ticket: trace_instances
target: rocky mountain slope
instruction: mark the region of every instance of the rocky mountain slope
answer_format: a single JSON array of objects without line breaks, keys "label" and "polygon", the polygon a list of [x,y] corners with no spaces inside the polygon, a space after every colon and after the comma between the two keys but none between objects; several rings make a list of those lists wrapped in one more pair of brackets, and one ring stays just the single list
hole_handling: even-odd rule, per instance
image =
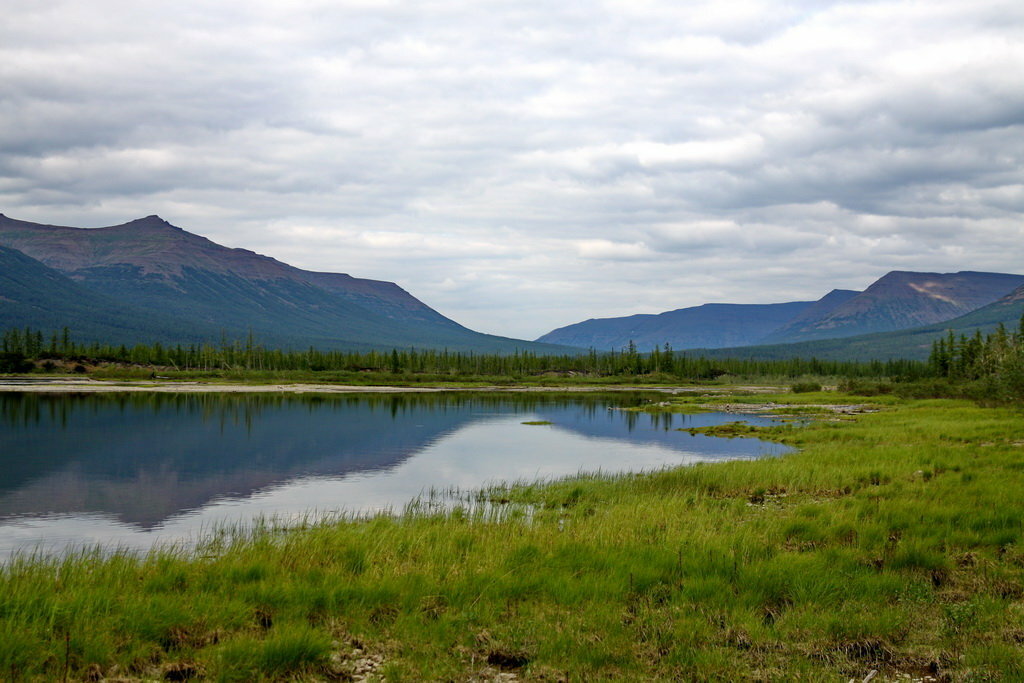
[{"label": "rocky mountain slope", "polygon": [[956,318],[994,302],[1024,282],[1024,276],[1011,274],[972,272],[967,271],[947,274],[894,271],[882,277],[861,293],[829,311],[817,315],[794,320],[765,338],[762,343],[784,343],[851,336],[919,327]]}]

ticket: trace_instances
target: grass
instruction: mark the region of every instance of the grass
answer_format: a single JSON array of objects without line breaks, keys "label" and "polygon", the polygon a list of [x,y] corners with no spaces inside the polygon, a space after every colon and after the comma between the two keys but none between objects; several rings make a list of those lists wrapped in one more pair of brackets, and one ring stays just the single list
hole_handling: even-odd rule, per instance
[{"label": "grass", "polygon": [[417,512],[345,521],[283,533],[269,528],[228,544],[215,541],[195,551],[161,551],[142,557],[91,552],[58,559],[19,558],[0,572],[0,678],[23,680],[96,680],[101,677],[230,680],[346,680],[383,675],[388,681],[485,680],[510,671],[523,680],[859,680],[876,668],[884,681],[906,674],[961,681],[1024,680],[1024,418],[1019,410],[947,400],[869,399],[881,410],[838,421],[812,407],[827,402],[858,403],[866,399],[809,392],[766,397],[672,398],[680,411],[711,402],[784,402],[807,408],[807,426],[778,425],[741,434],[772,437],[800,448],[787,457],[688,467],[641,475],[580,478],[483,490],[477,498],[505,504],[466,506],[444,516]]}]

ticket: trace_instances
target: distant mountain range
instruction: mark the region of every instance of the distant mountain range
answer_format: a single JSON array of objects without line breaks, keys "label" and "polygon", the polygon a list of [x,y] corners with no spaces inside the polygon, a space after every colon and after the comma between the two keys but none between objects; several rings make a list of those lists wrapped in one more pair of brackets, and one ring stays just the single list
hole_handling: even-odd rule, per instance
[{"label": "distant mountain range", "polygon": [[958,334],[992,330],[1000,323],[1015,327],[1024,307],[1024,275],[976,272],[942,273],[890,272],[861,292],[834,289],[819,300],[768,304],[713,303],[661,313],[589,320],[556,329],[531,342],[477,333],[438,313],[394,283],[357,278],[346,274],[306,271],[247,250],[227,248],[152,216],[111,227],[90,229],[45,225],[16,220],[0,214],[0,329],[28,326],[46,331],[68,327],[77,340],[116,343],[194,343],[242,340],[251,333],[257,342],[269,347],[337,349],[446,348],[454,351],[563,353],[592,348],[601,351],[625,348],[632,340],[642,352],[668,344],[678,350],[693,349],[712,356],[856,358],[926,357],[933,339],[951,329]]},{"label": "distant mountain range", "polygon": [[0,329],[27,326],[45,330],[69,327],[78,340],[123,343],[183,343],[243,339],[250,333],[266,346],[328,349],[447,348],[454,351],[509,352],[528,349],[539,352],[565,352],[565,348],[483,334],[468,329],[427,306],[394,283],[356,278],[346,274],[306,271],[244,249],[230,249],[172,225],[155,215],[117,226],[89,229],[36,224],[0,216]]},{"label": "distant mountain range", "polygon": [[694,350],[701,355],[722,358],[752,358],[767,359],[815,357],[821,359],[850,360],[884,360],[896,358],[926,360],[935,339],[952,333],[956,336],[971,336],[978,332],[989,335],[1001,324],[1011,331],[1017,330],[1024,311],[1024,286],[1021,286],[995,302],[959,317],[933,324],[895,331],[821,340],[781,344]]},{"label": "distant mountain range", "polygon": [[755,305],[733,304],[708,304],[656,314],[642,314],[618,318],[592,319],[554,330],[541,337],[536,341],[605,351],[623,348],[632,340],[642,352],[668,343],[677,349],[706,347],[743,346],[758,343],[769,334],[799,315],[816,302],[791,302],[778,304]]},{"label": "distant mountain range", "polygon": [[1024,275],[974,272],[961,272],[948,274],[893,271],[882,277],[864,291],[832,309],[807,319],[795,320],[764,338],[761,343],[787,343],[854,336],[879,332],[886,332],[934,324],[961,316],[994,302],[1024,283]]},{"label": "distant mountain range", "polygon": [[760,305],[710,304],[653,315],[637,315],[619,318],[593,319],[560,328],[541,336],[538,341],[604,350],[620,349],[632,340],[642,351],[668,343],[675,349],[726,349],[730,355],[778,357],[803,356],[868,358],[910,356],[925,355],[936,335],[950,328],[971,333],[976,329],[991,330],[1000,322],[1015,326],[1020,316],[1018,301],[1024,275],[972,272],[944,274],[895,271],[885,275],[862,292],[835,289],[818,301]]}]

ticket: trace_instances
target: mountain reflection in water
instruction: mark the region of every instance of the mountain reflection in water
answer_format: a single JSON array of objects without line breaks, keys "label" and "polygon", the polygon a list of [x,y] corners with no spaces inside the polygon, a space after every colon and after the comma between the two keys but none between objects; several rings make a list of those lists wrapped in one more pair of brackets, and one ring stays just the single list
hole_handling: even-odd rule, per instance
[{"label": "mountain reflection in water", "polygon": [[[610,409],[649,400],[642,395],[448,394],[269,395],[265,394],[62,394],[0,393],[0,549],[32,540],[34,528],[64,527],[63,543],[74,539],[76,525],[117,525],[119,532],[89,532],[80,541],[125,540],[125,533],[165,531],[191,525],[191,533],[234,514],[234,520],[253,514],[296,514],[310,509],[361,512],[401,506],[426,488],[475,487],[499,480],[560,476],[585,471],[638,470],[708,460],[747,458],[783,452],[783,447],[751,439],[717,439],[678,432],[677,428],[735,421],[733,414],[646,414]],[[552,426],[527,426],[520,423],[534,420],[551,421]]]}]

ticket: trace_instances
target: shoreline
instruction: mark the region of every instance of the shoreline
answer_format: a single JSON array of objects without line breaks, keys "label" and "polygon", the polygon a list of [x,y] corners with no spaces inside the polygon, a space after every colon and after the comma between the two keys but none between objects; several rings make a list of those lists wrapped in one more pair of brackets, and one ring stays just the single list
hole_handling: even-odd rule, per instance
[{"label": "shoreline", "polygon": [[763,394],[783,392],[783,387],[762,385],[698,387],[692,386],[649,386],[623,385],[601,386],[578,385],[564,386],[482,386],[476,387],[357,385],[298,383],[251,384],[237,383],[210,383],[195,381],[155,381],[151,380],[129,381],[65,378],[43,379],[13,379],[0,379],[0,392],[31,393],[99,393],[122,392],[179,393],[290,393],[294,394],[317,393],[331,394],[374,393],[439,393],[443,392],[514,393],[592,393],[615,392],[654,392],[672,395],[681,394],[732,394],[737,392]]},{"label": "shoreline", "polygon": [[1018,642],[1023,570],[1018,542],[1024,506],[1015,492],[1023,486],[1018,412],[959,401],[906,400],[855,420],[768,429],[799,451],[779,457],[618,477],[580,477],[486,489],[480,499],[508,507],[510,515],[467,510],[441,517],[416,509],[399,519],[380,516],[287,530],[266,527],[245,537],[216,539],[199,550],[172,548],[144,555],[85,552],[56,561],[37,554],[0,570],[0,595],[9,607],[0,619],[3,632],[24,635],[12,670],[26,680],[121,678],[125,671],[144,679],[244,677],[284,679],[352,678],[371,661],[391,680],[496,680],[501,672],[532,679],[580,678],[770,680],[871,679],[928,681],[1020,676],[1024,661]]}]

